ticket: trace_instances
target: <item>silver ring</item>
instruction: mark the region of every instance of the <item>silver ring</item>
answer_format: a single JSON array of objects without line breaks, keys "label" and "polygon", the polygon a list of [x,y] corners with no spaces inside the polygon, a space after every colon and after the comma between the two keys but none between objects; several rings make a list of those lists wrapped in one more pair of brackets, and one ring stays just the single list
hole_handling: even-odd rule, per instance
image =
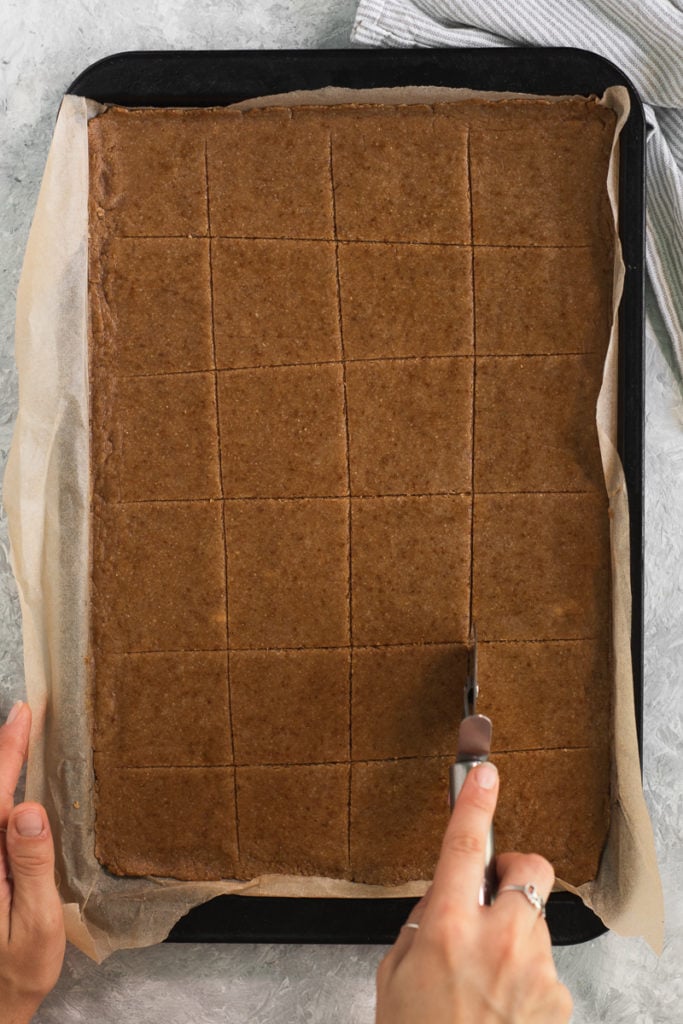
[{"label": "silver ring", "polygon": [[518,892],[522,893],[533,907],[538,910],[541,917],[545,919],[546,915],[546,903],[540,895],[535,885],[528,883],[524,885],[508,885],[498,890],[497,896],[507,892]]},{"label": "silver ring", "polygon": [[419,923],[411,922],[406,922],[402,927],[411,929],[418,930],[420,926]]}]

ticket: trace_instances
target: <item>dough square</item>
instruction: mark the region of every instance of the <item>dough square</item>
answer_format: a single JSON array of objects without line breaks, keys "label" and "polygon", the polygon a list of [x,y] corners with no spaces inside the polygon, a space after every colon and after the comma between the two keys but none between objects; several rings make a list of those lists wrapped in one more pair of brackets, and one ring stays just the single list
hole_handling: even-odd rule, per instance
[{"label": "dough square", "polygon": [[191,880],[212,880],[235,877],[237,866],[237,854],[233,768],[119,768],[104,756],[95,754],[96,789],[96,857],[113,874],[138,876],[155,875]]},{"label": "dough square", "polygon": [[344,877],[348,876],[348,833],[349,765],[298,765],[294,766],[237,767],[237,794],[242,876],[247,878],[266,873]]},{"label": "dough square", "polygon": [[574,121],[588,117],[604,121],[613,120],[614,114],[607,108],[599,105],[596,97],[575,96],[547,99],[537,96],[500,99],[477,96],[469,99],[458,99],[454,101],[436,102],[432,106],[436,117],[450,117],[471,128],[497,129],[512,132],[526,132],[531,127],[538,127],[548,123],[552,128],[563,121]]},{"label": "dough square", "polygon": [[171,236],[206,235],[208,230],[205,143],[202,128],[182,111],[154,110],[129,110],[113,108],[88,121],[90,164],[90,201],[93,220],[102,222],[111,234],[150,236]]},{"label": "dough square", "polygon": [[568,355],[562,356],[503,357],[479,357],[477,361],[475,423],[475,488],[478,492],[497,491],[568,491],[605,490],[595,418],[597,399],[602,379],[603,359],[596,355]]},{"label": "dough square", "polygon": [[557,878],[576,886],[596,878],[609,826],[609,744],[605,743],[596,749],[534,751],[495,755],[492,759],[500,771],[500,795],[495,818],[497,849],[540,853],[553,864]]},{"label": "dough square", "polygon": [[582,747],[589,741],[608,742],[610,733],[610,669],[607,639],[560,641],[534,643],[480,643],[478,650],[478,673],[480,689],[476,710],[491,717],[493,724],[493,751],[508,751],[560,747]]},{"label": "dough square", "polygon": [[224,368],[333,361],[341,358],[335,247],[333,242],[321,242],[260,239],[213,239],[211,243],[217,366]]},{"label": "dough square", "polygon": [[603,356],[606,351],[610,335],[613,265],[611,250],[603,245],[578,248],[518,247],[474,248],[476,303],[476,345],[478,354],[558,354],[566,352],[595,352]]},{"label": "dough square", "polygon": [[348,359],[472,354],[473,349],[472,255],[470,249],[449,246],[372,244],[339,244],[339,264],[343,336],[345,354]]},{"label": "dough square", "polygon": [[208,160],[211,234],[218,236],[294,238],[333,238],[333,222],[329,131],[311,122],[293,120],[286,110],[265,109],[251,112],[221,124],[220,129],[208,140]]},{"label": "dough square", "polygon": [[209,250],[208,240],[187,238],[149,239],[111,239],[100,268],[91,264],[91,320],[96,345],[93,349],[95,357],[110,373],[126,375],[204,370],[213,368]]},{"label": "dough square", "polygon": [[203,766],[232,764],[231,727],[228,700],[228,676],[227,651],[176,651],[172,653],[151,653],[96,656],[96,749],[116,758],[117,762],[127,767],[156,766]]},{"label": "dough square", "polygon": [[394,111],[334,125],[332,131],[332,163],[337,237],[346,240],[458,243],[470,244],[470,218],[466,131],[445,119],[436,122],[429,108],[422,108],[424,113],[408,115]]},{"label": "dough square", "polygon": [[530,124],[526,130],[500,131],[473,129],[470,134],[470,147],[474,245],[587,245],[598,239],[605,241],[613,235],[614,228],[606,186],[609,157],[614,130],[614,118],[609,123],[600,118],[570,121],[555,126]]},{"label": "dough square", "polygon": [[225,565],[220,502],[170,502],[133,504],[108,507],[97,501],[94,506],[93,567],[93,640],[95,648],[129,652],[142,651],[214,650],[226,648]]},{"label": "dough square", "polygon": [[353,763],[351,771],[351,874],[354,881],[383,885],[393,885],[412,880],[431,879],[437,861],[444,830],[448,821],[448,758],[410,758],[403,760]]},{"label": "dough square", "polygon": [[462,644],[373,648],[355,648],[353,652],[352,721],[352,756],[354,760],[369,760],[440,755],[454,755],[457,747],[457,734],[462,712],[462,699],[467,673],[467,648]]},{"label": "dough square", "polygon": [[230,683],[235,742],[236,763],[251,765],[334,762],[349,759],[349,685],[350,653],[348,649],[326,650],[311,650],[285,651],[233,651],[230,656]]},{"label": "dough square", "polygon": [[[108,429],[112,453],[100,468],[98,493],[124,502],[154,500],[217,498],[221,496],[216,420],[215,379],[213,372],[117,379],[113,388],[113,402]],[[112,473],[111,487],[106,486],[106,473]]]},{"label": "dough square", "polygon": [[269,500],[230,501],[226,503],[230,644],[232,648],[313,647],[343,646],[349,643],[349,504],[346,498],[335,499]]},{"label": "dough square", "polygon": [[399,360],[349,363],[346,367],[351,483],[353,495],[408,494],[470,491],[472,459],[471,434],[473,361],[469,358],[458,357],[451,359]]},{"label": "dough square", "polygon": [[341,364],[317,366],[297,366],[220,372],[218,379],[223,483],[225,497],[267,497],[340,496],[348,494],[348,484],[343,376]]},{"label": "dough square", "polygon": [[466,496],[429,496],[352,499],[352,613],[353,637],[355,645],[464,641],[468,635],[470,552],[470,498]]},{"label": "dough square", "polygon": [[588,638],[605,636],[608,630],[610,601],[610,561],[607,500],[603,494],[546,494],[476,495],[474,510],[474,575],[473,612],[480,640],[535,640]]}]

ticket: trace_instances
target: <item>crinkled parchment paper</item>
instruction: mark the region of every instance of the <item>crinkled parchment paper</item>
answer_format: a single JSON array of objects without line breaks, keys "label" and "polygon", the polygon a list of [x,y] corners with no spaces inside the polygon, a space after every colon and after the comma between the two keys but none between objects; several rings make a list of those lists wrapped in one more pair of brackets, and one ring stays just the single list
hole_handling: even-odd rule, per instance
[{"label": "crinkled parchment paper", "polygon": [[[103,108],[85,99],[67,95],[60,110],[27,247],[17,302],[16,357],[19,370],[19,412],[5,480],[4,500],[7,509],[14,570],[21,600],[27,690],[34,717],[27,780],[27,796],[46,805],[55,835],[58,873],[69,940],[98,962],[117,948],[151,945],[164,939],[175,922],[192,907],[222,893],[295,896],[407,896],[423,894],[427,883],[421,880],[392,889],[321,878],[267,876],[247,882],[185,882],[164,878],[121,879],[106,872],[95,859],[93,781],[87,678],[89,573],[89,435],[87,351],[88,181],[87,120]],[[623,266],[618,255],[615,268],[615,317],[597,409],[597,422],[611,515],[614,662],[614,747],[611,827],[598,878],[577,891],[611,929],[625,935],[642,934],[656,950],[662,949],[662,900],[651,826],[642,793],[636,736],[630,652],[629,521],[624,476],[616,448],[617,307],[623,280]],[[463,90],[413,88],[363,91],[330,89],[248,101],[240,106],[305,103],[453,101],[477,95]],[[615,87],[602,100],[617,111],[620,127],[628,114],[628,93]],[[608,186],[616,212],[618,147],[615,142]]]}]

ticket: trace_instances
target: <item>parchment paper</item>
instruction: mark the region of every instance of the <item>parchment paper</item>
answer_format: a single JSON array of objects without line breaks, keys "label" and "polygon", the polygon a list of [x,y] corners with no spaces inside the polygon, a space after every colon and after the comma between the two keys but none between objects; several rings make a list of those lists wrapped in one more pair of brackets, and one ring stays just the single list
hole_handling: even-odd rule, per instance
[{"label": "parchment paper", "polygon": [[[58,878],[69,940],[99,963],[117,948],[151,945],[164,939],[175,922],[192,907],[220,894],[358,897],[417,896],[426,891],[426,880],[389,888],[321,878],[266,876],[247,882],[184,882],[163,878],[126,879],[109,875],[94,858],[94,816],[91,735],[87,685],[90,485],[87,350],[88,181],[87,120],[104,108],[86,99],[67,95],[61,106],[26,251],[17,300],[16,356],[19,372],[19,411],[5,479],[4,500],[8,516],[12,561],[22,608],[26,684],[33,715],[26,797],[45,804],[55,837]],[[610,508],[613,582],[614,728],[611,826],[597,879],[575,890],[610,928],[624,935],[642,935],[658,953],[663,943],[663,902],[652,833],[640,782],[630,651],[629,523],[624,475],[616,449],[617,374],[617,309],[623,282],[623,266],[618,251],[615,264],[614,319],[597,408],[597,423]],[[248,100],[237,107],[352,102],[425,103],[518,95],[416,87],[408,89],[356,90],[327,89]],[[628,93],[615,86],[601,100],[617,112],[620,130],[628,113]],[[617,222],[618,145],[615,141],[608,185]]]}]

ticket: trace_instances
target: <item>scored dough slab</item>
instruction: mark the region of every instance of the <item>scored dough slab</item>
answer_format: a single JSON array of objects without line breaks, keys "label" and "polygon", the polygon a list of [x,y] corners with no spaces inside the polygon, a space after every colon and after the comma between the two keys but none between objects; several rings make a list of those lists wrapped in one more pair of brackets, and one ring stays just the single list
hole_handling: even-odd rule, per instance
[{"label": "scored dough slab", "polygon": [[[375,106],[131,112],[113,107],[90,121],[90,291],[92,455],[92,645],[97,855],[113,872],[205,879],[273,872],[326,875],[385,885],[431,875],[447,815],[447,766],[454,756],[471,614],[480,626],[482,707],[491,709],[507,800],[500,818],[504,843],[527,843],[558,859],[558,873],[577,885],[596,869],[607,823],[609,676],[608,520],[594,427],[594,404],[610,324],[613,242],[604,186],[614,115],[590,99]],[[547,843],[549,807],[563,820],[561,838]]]}]

